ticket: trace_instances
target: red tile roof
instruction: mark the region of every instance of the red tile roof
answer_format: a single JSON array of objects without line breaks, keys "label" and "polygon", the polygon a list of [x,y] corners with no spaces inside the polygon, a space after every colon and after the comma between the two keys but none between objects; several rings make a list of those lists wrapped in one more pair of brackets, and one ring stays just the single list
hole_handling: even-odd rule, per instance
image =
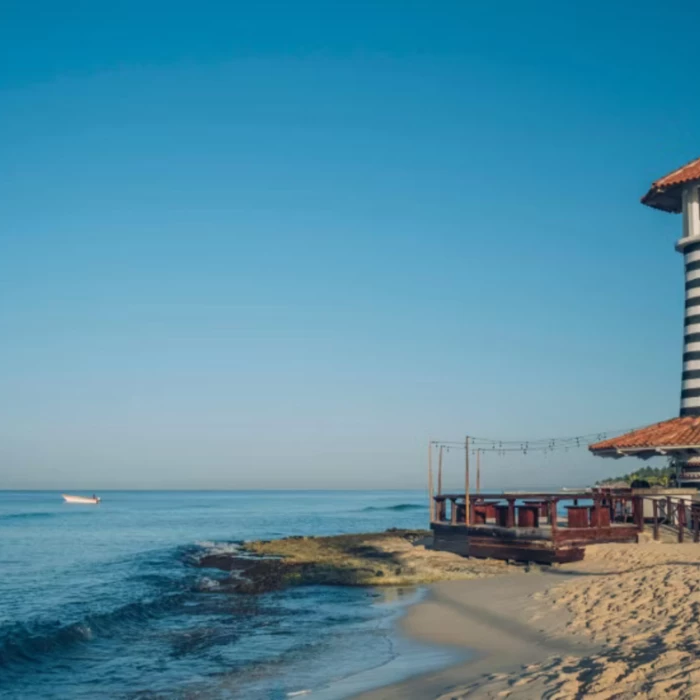
[{"label": "red tile roof", "polygon": [[608,454],[620,456],[625,453],[636,454],[652,451],[669,449],[694,447],[700,449],[700,416],[684,416],[668,420],[626,433],[620,436],[608,439],[589,445],[589,450],[595,454]]},{"label": "red tile roof", "polygon": [[700,179],[700,158],[695,159],[654,182],[649,190],[642,198],[642,203],[665,211],[678,213],[682,210],[681,195],[681,186],[685,183]]}]

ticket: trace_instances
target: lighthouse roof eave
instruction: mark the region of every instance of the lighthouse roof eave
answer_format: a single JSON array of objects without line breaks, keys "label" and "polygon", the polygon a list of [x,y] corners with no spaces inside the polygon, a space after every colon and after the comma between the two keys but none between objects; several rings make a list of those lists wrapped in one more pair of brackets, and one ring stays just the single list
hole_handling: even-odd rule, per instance
[{"label": "lighthouse roof eave", "polygon": [[695,181],[700,181],[700,158],[696,158],[654,182],[648,192],[642,197],[641,202],[648,206],[672,213],[680,213],[682,209],[682,191],[685,184]]},{"label": "lighthouse roof eave", "polygon": [[683,458],[700,456],[700,415],[686,415],[647,426],[616,437],[607,439],[590,445],[588,449],[596,456],[607,457],[616,459],[626,456],[632,456],[646,460],[656,456],[669,456]]}]

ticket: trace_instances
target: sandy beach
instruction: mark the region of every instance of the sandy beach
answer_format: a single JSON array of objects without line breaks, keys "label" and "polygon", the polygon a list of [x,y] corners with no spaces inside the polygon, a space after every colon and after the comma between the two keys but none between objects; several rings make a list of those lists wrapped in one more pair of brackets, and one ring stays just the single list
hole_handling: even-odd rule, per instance
[{"label": "sandy beach", "polygon": [[429,600],[411,609],[403,624],[408,635],[431,642],[469,648],[479,653],[475,660],[358,696],[363,700],[458,700],[462,698],[548,698],[554,699],[700,698],[700,640],[697,634],[700,617],[700,545],[650,542],[639,544],[617,544],[588,546],[585,561],[525,575],[470,581],[452,581],[433,585]]}]

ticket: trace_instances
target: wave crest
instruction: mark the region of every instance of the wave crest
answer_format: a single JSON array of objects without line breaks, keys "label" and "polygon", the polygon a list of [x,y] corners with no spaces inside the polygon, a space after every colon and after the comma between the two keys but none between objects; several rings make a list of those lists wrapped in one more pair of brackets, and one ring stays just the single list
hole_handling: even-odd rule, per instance
[{"label": "wave crest", "polygon": [[0,634],[0,668],[18,663],[34,661],[45,654],[63,650],[79,644],[91,641],[94,637],[111,634],[118,628],[133,625],[140,628],[143,622],[163,614],[181,604],[186,592],[182,591],[150,600],[142,600],[126,604],[109,612],[87,615],[81,620],[71,623],[63,623],[59,621],[38,621],[26,623],[17,623],[4,629]]}]

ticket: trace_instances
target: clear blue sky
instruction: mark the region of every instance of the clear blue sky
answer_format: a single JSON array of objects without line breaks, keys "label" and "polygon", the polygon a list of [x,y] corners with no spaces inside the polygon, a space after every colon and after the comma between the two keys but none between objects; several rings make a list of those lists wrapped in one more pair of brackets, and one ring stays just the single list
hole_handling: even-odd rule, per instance
[{"label": "clear blue sky", "polygon": [[[638,201],[651,181],[699,154],[697,44],[700,9],[688,3],[676,14],[657,2],[377,2],[4,2],[0,21],[0,487],[421,487],[428,437],[460,438],[465,434],[521,438],[576,434],[640,425],[678,415],[682,329],[682,259],[673,249],[681,219],[642,207]],[[485,485],[575,483],[637,467],[636,461],[609,462],[578,453],[538,459],[518,457],[491,461]]]}]

